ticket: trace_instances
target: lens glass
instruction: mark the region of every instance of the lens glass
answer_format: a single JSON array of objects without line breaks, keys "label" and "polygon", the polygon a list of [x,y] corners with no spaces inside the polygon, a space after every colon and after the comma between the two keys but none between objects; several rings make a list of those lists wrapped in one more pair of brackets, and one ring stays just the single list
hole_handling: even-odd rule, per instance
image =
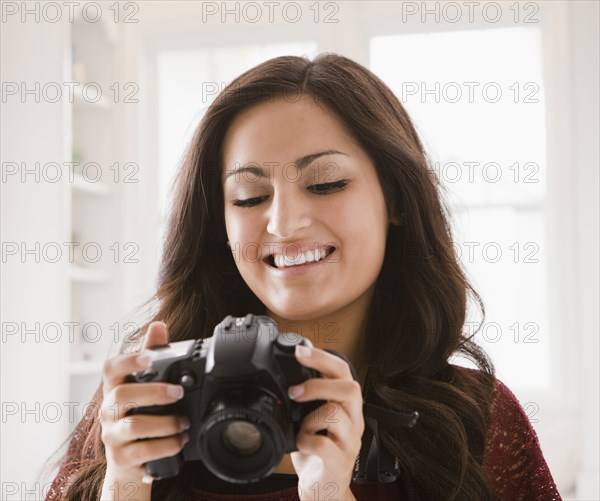
[{"label": "lens glass", "polygon": [[247,421],[242,421],[238,420],[228,423],[223,432],[223,440],[226,446],[234,453],[246,456],[255,453],[262,446],[262,435],[259,429],[253,424]]},{"label": "lens glass", "polygon": [[287,446],[286,433],[290,425],[283,399],[257,384],[254,386],[242,385],[234,387],[225,387],[209,399],[209,406],[197,435],[200,456],[206,467],[216,476],[231,483],[243,483],[256,482],[262,479],[280,463]]}]

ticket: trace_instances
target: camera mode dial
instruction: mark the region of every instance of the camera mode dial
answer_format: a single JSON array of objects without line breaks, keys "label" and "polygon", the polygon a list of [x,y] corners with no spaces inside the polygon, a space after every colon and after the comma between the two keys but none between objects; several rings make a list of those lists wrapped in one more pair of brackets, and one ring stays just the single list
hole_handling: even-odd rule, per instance
[{"label": "camera mode dial", "polygon": [[301,344],[302,336],[296,335],[289,333],[280,333],[277,337],[275,342],[279,348],[288,353],[294,353],[296,345]]}]

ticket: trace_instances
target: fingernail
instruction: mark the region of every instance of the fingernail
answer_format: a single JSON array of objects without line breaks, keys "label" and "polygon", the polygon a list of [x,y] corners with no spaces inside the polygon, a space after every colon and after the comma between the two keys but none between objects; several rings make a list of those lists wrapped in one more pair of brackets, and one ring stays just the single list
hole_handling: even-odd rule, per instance
[{"label": "fingernail", "polygon": [[151,363],[151,357],[146,354],[142,354],[136,357],[136,364],[141,367],[145,368],[150,367]]},{"label": "fingernail", "polygon": [[301,345],[296,345],[295,350],[295,352],[296,356],[301,357],[308,357],[311,355],[311,351],[308,347]]},{"label": "fingernail", "polygon": [[189,441],[189,435],[188,433],[184,433],[181,437],[181,444],[184,445]]},{"label": "fingernail", "polygon": [[304,386],[302,385],[293,385],[288,388],[288,393],[289,397],[293,399],[296,398],[300,396],[304,393]]},{"label": "fingernail", "polygon": [[179,423],[179,426],[180,430],[186,430],[190,428],[190,423],[188,418],[184,416],[180,416],[178,419]]},{"label": "fingernail", "polygon": [[181,399],[182,398],[184,394],[184,390],[182,386],[169,386],[167,390],[168,395],[173,398]]}]

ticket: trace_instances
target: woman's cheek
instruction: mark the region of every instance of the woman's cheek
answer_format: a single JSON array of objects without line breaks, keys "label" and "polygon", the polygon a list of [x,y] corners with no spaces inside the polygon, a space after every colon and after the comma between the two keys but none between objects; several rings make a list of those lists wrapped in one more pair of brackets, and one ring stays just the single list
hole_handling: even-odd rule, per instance
[{"label": "woman's cheek", "polygon": [[249,223],[244,226],[240,232],[240,246],[241,258],[252,264],[256,263],[262,259],[263,255],[263,251],[259,237],[260,233],[254,230],[252,225]]}]

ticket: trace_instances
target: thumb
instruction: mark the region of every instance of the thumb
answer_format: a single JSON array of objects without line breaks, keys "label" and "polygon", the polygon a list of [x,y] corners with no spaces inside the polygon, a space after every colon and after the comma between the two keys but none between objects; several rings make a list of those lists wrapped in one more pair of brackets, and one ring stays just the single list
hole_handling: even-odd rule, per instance
[{"label": "thumb", "polygon": [[142,350],[155,346],[168,344],[168,334],[167,327],[165,323],[160,321],[153,321],[148,327],[144,340],[142,347]]}]

